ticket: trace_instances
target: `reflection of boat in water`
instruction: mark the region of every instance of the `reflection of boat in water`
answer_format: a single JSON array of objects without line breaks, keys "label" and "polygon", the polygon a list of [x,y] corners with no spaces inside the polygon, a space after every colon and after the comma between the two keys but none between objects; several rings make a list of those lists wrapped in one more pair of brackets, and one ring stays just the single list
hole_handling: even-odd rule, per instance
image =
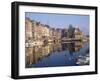
[{"label": "reflection of boat in water", "polygon": [[84,56],[82,56],[80,55],[76,60],[76,64],[81,65],[89,65],[89,54],[88,54]]}]

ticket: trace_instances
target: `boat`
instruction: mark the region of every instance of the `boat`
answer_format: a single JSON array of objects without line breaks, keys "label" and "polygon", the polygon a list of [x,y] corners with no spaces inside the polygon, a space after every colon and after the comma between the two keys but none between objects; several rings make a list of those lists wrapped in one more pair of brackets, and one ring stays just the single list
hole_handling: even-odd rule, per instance
[{"label": "boat", "polygon": [[35,41],[33,42],[29,42],[25,43],[25,47],[32,47],[36,46],[43,45],[43,42],[39,41]]},{"label": "boat", "polygon": [[88,65],[89,63],[89,59],[90,61],[88,53],[86,56],[79,56],[76,60],[76,64],[79,65]]}]

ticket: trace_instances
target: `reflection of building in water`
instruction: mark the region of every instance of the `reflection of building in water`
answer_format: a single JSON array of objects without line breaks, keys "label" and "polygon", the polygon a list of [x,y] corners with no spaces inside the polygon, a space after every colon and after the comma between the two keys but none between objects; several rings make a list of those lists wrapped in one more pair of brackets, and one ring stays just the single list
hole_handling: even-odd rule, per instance
[{"label": "reflection of building in water", "polygon": [[36,46],[32,48],[26,48],[26,67],[28,65],[35,64],[36,63],[44,57],[48,55],[50,51],[49,48],[49,46]]},{"label": "reflection of building in water", "polygon": [[53,49],[53,52],[57,51],[58,52],[62,50],[62,48],[61,43],[56,43],[52,45]]},{"label": "reflection of building in water", "polygon": [[52,43],[47,45],[41,46],[36,46],[32,48],[28,48],[24,49],[26,50],[26,67],[28,67],[33,64],[35,64],[41,60],[45,57],[47,57],[51,55],[52,54],[54,54],[54,52],[60,52],[64,50],[67,50],[65,51],[69,50],[69,53],[72,54],[73,54],[73,52],[79,51],[82,47],[82,42],[75,42],[71,43],[62,43],[64,44],[58,43],[52,44]]},{"label": "reflection of building in water", "polygon": [[70,52],[74,52],[78,51],[83,47],[83,43],[81,42],[75,42],[71,43],[62,43],[62,50],[69,50]]},{"label": "reflection of building in water", "polygon": [[45,45],[47,46],[41,47],[42,49],[42,56],[48,56],[48,55],[50,52],[49,45]]},{"label": "reflection of building in water", "polygon": [[75,51],[79,51],[83,46],[83,43],[81,42],[76,42],[74,43],[75,47]]},{"label": "reflection of building in water", "polygon": [[49,55],[53,53],[51,52],[60,51],[61,49],[61,44],[48,44],[50,45],[40,46],[36,46],[32,48],[28,48],[24,49],[26,50],[26,67],[27,67],[32,64],[36,64],[37,62],[41,60],[45,57],[49,56]]},{"label": "reflection of building in water", "polygon": [[35,57],[33,55],[33,48],[25,48],[25,53],[26,51],[25,55],[25,59],[26,65],[28,64],[32,64],[33,62],[34,59],[35,61]]}]

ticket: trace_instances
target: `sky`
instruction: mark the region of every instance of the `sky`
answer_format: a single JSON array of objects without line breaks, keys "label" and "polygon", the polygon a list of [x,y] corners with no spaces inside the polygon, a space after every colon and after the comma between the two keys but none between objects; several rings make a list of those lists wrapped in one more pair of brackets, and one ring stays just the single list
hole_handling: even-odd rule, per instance
[{"label": "sky", "polygon": [[80,30],[82,31],[87,35],[89,35],[89,15],[81,15],[67,14],[57,14],[51,13],[53,14],[49,13],[39,13],[29,12],[25,12],[25,17],[27,17],[31,19],[32,20],[34,20],[42,23],[43,24],[47,24],[52,27],[59,28],[68,28],[68,27],[70,24],[75,27],[75,26],[79,26]]}]

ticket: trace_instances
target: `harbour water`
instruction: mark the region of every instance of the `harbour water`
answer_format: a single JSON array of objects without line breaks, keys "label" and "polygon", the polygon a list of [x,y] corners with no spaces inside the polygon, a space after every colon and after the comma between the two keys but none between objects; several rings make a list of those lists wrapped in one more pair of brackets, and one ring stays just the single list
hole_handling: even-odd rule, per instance
[{"label": "harbour water", "polygon": [[85,65],[89,65],[89,43],[87,42],[83,43],[85,42],[75,41],[77,42],[73,41],[75,42],[71,42],[55,43],[50,43],[45,45],[41,45],[32,47],[26,47],[25,50],[25,64],[26,62],[25,67],[28,68],[34,68],[38,67],[36,68],[43,67],[52,67],[67,66],[76,66]]}]

